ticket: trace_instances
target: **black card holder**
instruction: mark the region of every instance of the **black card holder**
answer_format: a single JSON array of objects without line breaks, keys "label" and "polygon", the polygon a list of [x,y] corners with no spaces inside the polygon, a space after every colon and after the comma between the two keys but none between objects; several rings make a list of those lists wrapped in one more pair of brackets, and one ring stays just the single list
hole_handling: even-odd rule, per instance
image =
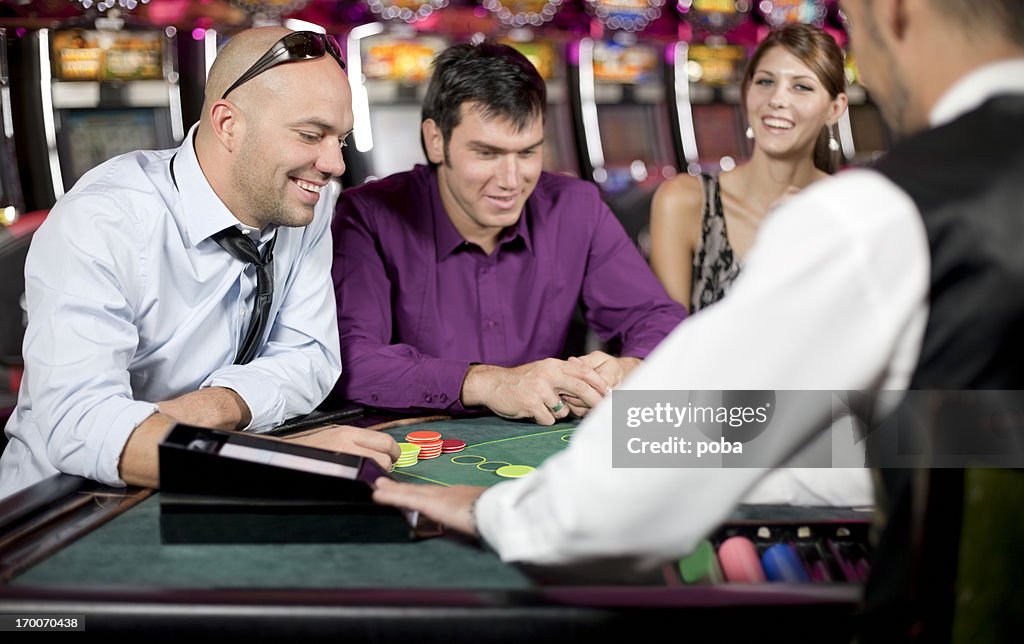
[{"label": "black card holder", "polygon": [[415,515],[372,503],[372,484],[379,476],[387,476],[373,460],[234,432],[222,431],[178,424],[170,431],[159,447],[161,490],[161,537],[164,543],[289,543],[400,542],[435,533],[435,526],[424,525],[418,533]]}]

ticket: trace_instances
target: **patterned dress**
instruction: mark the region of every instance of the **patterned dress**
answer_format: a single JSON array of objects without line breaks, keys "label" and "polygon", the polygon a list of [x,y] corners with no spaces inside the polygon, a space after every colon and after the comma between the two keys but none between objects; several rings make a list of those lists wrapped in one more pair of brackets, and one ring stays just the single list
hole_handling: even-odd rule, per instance
[{"label": "patterned dress", "polygon": [[730,245],[727,237],[726,224],[721,202],[719,181],[717,176],[702,174],[701,180],[704,197],[703,201],[701,235],[693,259],[690,312],[692,314],[722,299],[728,292],[739,273],[741,266]]}]

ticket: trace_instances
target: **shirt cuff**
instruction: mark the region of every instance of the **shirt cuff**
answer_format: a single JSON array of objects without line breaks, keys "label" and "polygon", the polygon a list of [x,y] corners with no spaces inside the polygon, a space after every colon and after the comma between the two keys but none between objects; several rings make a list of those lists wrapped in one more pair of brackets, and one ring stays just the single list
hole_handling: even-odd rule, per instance
[{"label": "shirt cuff", "polygon": [[[459,412],[466,411],[460,400],[462,385],[470,365],[468,361],[445,359],[431,360],[430,370],[432,374],[431,382],[423,382],[422,392],[412,391],[408,392],[413,396],[410,407],[419,406],[436,409],[443,409],[453,412]],[[415,398],[421,396],[422,403]]]},{"label": "shirt cuff", "polygon": [[552,550],[547,540],[525,514],[517,511],[517,506],[538,482],[529,480],[539,478],[538,472],[525,479],[505,482],[491,487],[478,498],[474,507],[474,515],[479,536],[506,562],[525,561],[532,563],[558,563],[557,558],[552,556]]},{"label": "shirt cuff", "polygon": [[501,551],[501,536],[500,521],[501,505],[500,492],[496,492],[496,487],[492,486],[483,492],[474,505],[473,512],[479,537],[500,555]]},{"label": "shirt cuff", "polygon": [[159,410],[155,404],[138,401],[126,401],[126,405],[111,421],[108,426],[108,430],[99,440],[96,452],[97,456],[95,479],[104,484],[119,487],[126,486],[125,482],[121,479],[119,469],[121,457],[131,435],[140,424]]},{"label": "shirt cuff", "polygon": [[383,362],[372,371],[380,382],[376,384],[353,385],[358,383],[353,371],[348,372],[351,379],[344,390],[345,396],[362,404],[389,409],[401,410],[428,409],[444,410],[453,413],[466,411],[460,400],[462,385],[470,365],[468,361],[432,358],[407,370],[409,375],[385,381],[383,374],[396,371],[397,365]]},{"label": "shirt cuff", "polygon": [[448,410],[454,413],[459,413],[469,411],[462,403],[461,398],[462,387],[469,369],[474,364],[466,361],[445,360],[439,376],[440,381],[449,401]]},{"label": "shirt cuff", "polygon": [[250,423],[240,431],[276,426],[284,422],[286,413],[285,404],[279,383],[267,379],[266,375],[252,369],[232,369],[228,368],[211,375],[199,388],[220,387],[230,389],[240,396],[248,408],[251,415]]}]

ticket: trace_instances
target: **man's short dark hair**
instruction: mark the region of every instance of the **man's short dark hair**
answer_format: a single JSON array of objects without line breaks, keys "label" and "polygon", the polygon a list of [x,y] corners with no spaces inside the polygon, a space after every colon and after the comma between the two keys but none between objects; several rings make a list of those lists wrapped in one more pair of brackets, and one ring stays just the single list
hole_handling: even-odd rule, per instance
[{"label": "man's short dark hair", "polygon": [[422,120],[432,119],[438,126],[443,136],[445,160],[447,164],[449,143],[452,132],[461,121],[461,108],[464,103],[474,103],[486,119],[501,118],[509,121],[520,132],[538,116],[543,116],[546,105],[546,88],[544,80],[527,58],[510,46],[485,41],[479,44],[461,44],[450,47],[437,56],[422,108]]}]

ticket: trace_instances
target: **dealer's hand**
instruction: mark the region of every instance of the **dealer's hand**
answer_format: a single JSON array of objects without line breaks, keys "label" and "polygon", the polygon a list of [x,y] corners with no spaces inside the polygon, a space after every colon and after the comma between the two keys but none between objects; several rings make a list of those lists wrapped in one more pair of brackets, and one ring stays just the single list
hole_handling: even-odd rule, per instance
[{"label": "dealer's hand", "polygon": [[373,499],[377,503],[416,511],[448,528],[473,536],[478,536],[472,509],[475,502],[487,488],[483,487],[456,486],[450,487],[434,485],[399,483],[387,478],[382,477],[377,479]]}]

